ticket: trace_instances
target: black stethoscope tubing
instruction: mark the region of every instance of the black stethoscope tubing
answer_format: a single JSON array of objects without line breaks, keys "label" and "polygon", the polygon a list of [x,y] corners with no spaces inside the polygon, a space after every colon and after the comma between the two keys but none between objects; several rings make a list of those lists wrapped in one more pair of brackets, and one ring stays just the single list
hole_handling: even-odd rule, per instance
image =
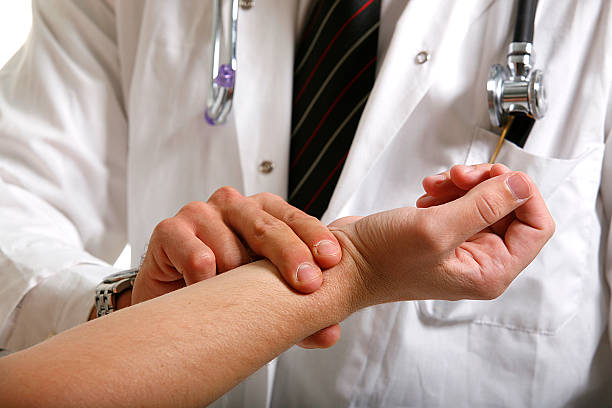
[{"label": "black stethoscope tubing", "polygon": [[517,12],[513,42],[522,42],[533,43],[535,17],[538,1],[539,0],[519,0],[518,5]]}]

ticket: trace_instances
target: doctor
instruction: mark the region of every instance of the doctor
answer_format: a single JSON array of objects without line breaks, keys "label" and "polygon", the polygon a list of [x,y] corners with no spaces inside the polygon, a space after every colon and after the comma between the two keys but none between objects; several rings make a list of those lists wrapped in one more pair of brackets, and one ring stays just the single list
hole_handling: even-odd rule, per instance
[{"label": "doctor", "polygon": [[[246,195],[267,191],[287,198],[292,107],[296,43],[309,26],[310,1],[242,1],[238,39],[239,70],[232,112],[223,126],[210,127],[202,117],[209,85],[211,4],[207,2],[35,2],[33,31],[24,48],[4,68],[0,82],[0,205],[0,255],[4,272],[1,277],[0,345],[11,350],[22,348],[87,319],[94,286],[114,269],[108,265],[127,241],[132,244],[135,265],[154,227],[190,201],[205,200],[222,185],[231,185]],[[492,302],[417,301],[375,306],[354,315],[343,324],[343,339],[331,349],[321,352],[293,349],[230,393],[219,403],[234,406],[531,406],[604,405],[611,402],[612,351],[609,340],[610,216],[612,212],[611,115],[612,63],[611,4],[605,0],[539,1],[535,35],[538,66],[546,70],[550,106],[546,117],[536,123],[524,148],[505,142],[496,161],[527,173],[540,188],[557,225],[557,233],[532,264],[499,299]],[[381,1],[373,87],[363,103],[353,139],[322,219],[324,223],[346,215],[363,215],[412,203],[419,197],[419,179],[457,163],[472,164],[488,161],[499,137],[489,125],[484,87],[490,65],[504,60],[514,21],[515,2],[501,0],[447,1]]]}]

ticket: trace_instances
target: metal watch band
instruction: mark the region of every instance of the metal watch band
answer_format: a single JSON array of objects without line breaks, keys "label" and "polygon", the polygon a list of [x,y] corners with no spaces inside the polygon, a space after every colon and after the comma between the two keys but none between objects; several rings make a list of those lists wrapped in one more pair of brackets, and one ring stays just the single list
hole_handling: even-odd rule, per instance
[{"label": "metal watch band", "polygon": [[115,311],[117,306],[117,296],[124,291],[133,287],[139,268],[135,268],[130,270],[122,271],[108,276],[96,287],[95,300],[97,318],[111,313]]}]

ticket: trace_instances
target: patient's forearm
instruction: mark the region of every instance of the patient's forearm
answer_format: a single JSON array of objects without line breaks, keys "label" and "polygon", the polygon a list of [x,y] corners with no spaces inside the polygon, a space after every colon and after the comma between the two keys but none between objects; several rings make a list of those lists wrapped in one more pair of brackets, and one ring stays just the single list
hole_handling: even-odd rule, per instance
[{"label": "patient's forearm", "polygon": [[45,406],[199,406],[213,401],[260,367],[303,338],[322,328],[342,320],[359,307],[355,295],[360,289],[352,267],[344,259],[338,266],[326,271],[323,287],[312,295],[302,295],[288,288],[272,265],[266,261],[250,264],[156,299],[131,307],[72,329],[38,345],[0,360],[0,372],[9,374],[0,376],[0,406],[39,406],[42,400]]}]

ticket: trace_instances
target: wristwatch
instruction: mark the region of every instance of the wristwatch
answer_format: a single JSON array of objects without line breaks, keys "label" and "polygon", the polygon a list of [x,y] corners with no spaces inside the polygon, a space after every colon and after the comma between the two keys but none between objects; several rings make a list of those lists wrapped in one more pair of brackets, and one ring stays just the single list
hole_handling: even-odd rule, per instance
[{"label": "wristwatch", "polygon": [[130,289],[134,286],[134,282],[138,273],[138,268],[128,270],[119,272],[108,276],[96,287],[95,300],[97,315],[99,317],[112,313],[116,310],[117,302],[117,296],[126,290]]}]

